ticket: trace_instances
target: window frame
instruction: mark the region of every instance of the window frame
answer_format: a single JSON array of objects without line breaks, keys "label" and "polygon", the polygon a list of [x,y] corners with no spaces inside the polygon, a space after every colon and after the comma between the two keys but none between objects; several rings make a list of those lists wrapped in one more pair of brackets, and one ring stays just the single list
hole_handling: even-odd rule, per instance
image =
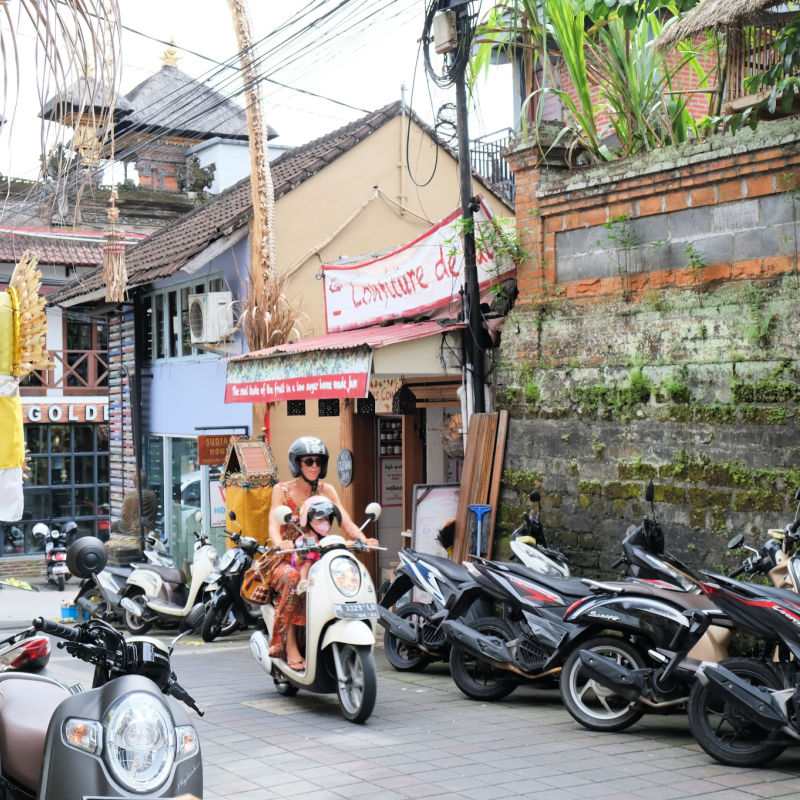
[{"label": "window frame", "polygon": [[[143,297],[144,319],[149,322],[149,346],[145,354],[145,363],[153,365],[219,358],[217,355],[190,344],[190,337],[183,335],[189,324],[188,315],[188,295],[222,291],[225,287],[222,272],[188,279],[149,292]],[[186,309],[181,305],[185,293]],[[177,330],[174,326],[175,320],[179,320]],[[173,307],[176,312],[174,315],[170,312]]]}]

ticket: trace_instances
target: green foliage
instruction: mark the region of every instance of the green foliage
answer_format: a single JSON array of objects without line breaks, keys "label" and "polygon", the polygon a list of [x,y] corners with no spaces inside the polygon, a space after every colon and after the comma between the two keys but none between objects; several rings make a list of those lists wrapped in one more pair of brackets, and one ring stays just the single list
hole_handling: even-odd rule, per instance
[{"label": "green foliage", "polygon": [[674,402],[684,404],[689,403],[690,399],[690,391],[688,385],[680,379],[670,376],[662,381],[662,386],[668,398]]},{"label": "green foliage", "polygon": [[620,215],[603,224],[607,231],[606,238],[613,245],[616,255],[618,272],[622,277],[631,271],[632,263],[632,252],[638,243],[630,219],[629,215]]},{"label": "green foliage", "polygon": [[775,319],[774,314],[764,314],[764,306],[769,296],[769,290],[765,288],[750,287],[748,300],[749,322],[745,329],[745,337],[755,346],[768,347],[771,330]]},{"label": "green foliage", "polygon": [[705,262],[703,253],[692,244],[690,244],[683,251],[687,256],[689,268],[696,272],[697,272],[703,269],[707,266]]}]

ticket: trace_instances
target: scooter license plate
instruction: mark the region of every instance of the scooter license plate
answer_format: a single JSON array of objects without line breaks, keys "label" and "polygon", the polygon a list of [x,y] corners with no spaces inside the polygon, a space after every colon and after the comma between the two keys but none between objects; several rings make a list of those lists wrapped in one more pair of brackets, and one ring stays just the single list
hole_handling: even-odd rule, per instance
[{"label": "scooter license plate", "polygon": [[340,619],[353,619],[376,618],[379,616],[378,607],[376,603],[352,603],[348,604],[336,604],[333,608],[335,616]]},{"label": "scooter license plate", "polygon": [[68,574],[69,570],[67,565],[63,563],[57,563],[53,565],[52,571],[54,575],[64,574]]}]

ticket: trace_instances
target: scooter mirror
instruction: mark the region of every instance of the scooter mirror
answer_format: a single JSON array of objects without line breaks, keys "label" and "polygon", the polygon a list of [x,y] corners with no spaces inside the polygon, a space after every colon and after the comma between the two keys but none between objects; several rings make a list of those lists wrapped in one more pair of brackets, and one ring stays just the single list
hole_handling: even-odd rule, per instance
[{"label": "scooter mirror", "polygon": [[365,512],[367,516],[371,517],[373,521],[379,519],[381,515],[382,511],[382,507],[376,502],[372,502],[366,507]]},{"label": "scooter mirror", "polygon": [[743,533],[738,533],[730,539],[727,545],[728,550],[732,550],[741,547],[744,539]]},{"label": "scooter mirror", "polygon": [[195,515],[195,519],[198,523],[202,522],[202,513],[201,511],[197,511]]},{"label": "scooter mirror", "polygon": [[650,480],[646,488],[645,497],[645,501],[652,503],[654,499],[654,485],[652,480]]},{"label": "scooter mirror", "polygon": [[103,542],[95,537],[86,536],[77,539],[69,548],[67,552],[67,565],[72,574],[82,579],[87,578],[94,574],[102,571],[107,563],[107,549]]},{"label": "scooter mirror", "polygon": [[233,521],[237,520],[236,519],[236,515],[234,510],[230,510],[229,513],[229,519],[231,519]]},{"label": "scooter mirror", "polygon": [[538,503],[540,500],[540,493],[538,490],[534,490],[530,493],[529,498],[531,502]]},{"label": "scooter mirror", "polygon": [[276,508],[273,513],[274,519],[280,524],[286,524],[291,520],[292,512],[290,508],[284,504]]}]

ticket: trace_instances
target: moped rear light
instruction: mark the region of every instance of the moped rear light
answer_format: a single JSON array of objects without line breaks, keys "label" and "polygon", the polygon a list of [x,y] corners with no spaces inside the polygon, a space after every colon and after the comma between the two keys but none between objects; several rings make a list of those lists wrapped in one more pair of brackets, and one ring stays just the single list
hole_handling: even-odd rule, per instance
[{"label": "moped rear light", "polygon": [[0,659],[0,663],[4,664],[9,669],[21,669],[25,667],[35,667],[39,661],[44,660],[45,664],[49,659],[50,651],[50,644],[49,639],[42,637],[38,637],[28,640],[23,640],[14,648],[8,653]]},{"label": "moped rear light", "polygon": [[53,557],[55,561],[65,561],[66,559],[66,553],[60,552],[59,553],[55,553]]}]

